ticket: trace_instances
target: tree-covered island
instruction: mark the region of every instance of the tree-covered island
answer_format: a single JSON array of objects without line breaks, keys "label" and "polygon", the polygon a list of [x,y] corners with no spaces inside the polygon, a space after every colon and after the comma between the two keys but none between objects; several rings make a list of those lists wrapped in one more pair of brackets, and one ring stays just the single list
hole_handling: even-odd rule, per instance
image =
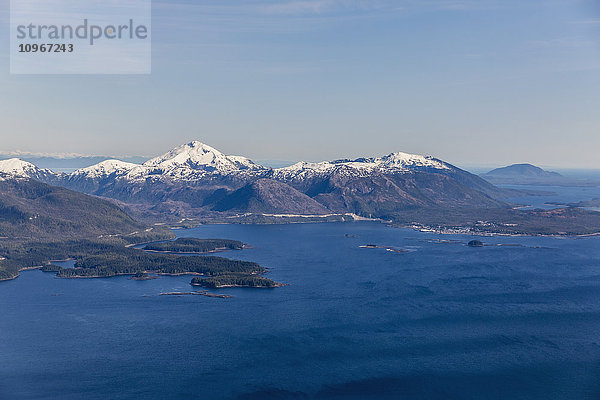
[{"label": "tree-covered island", "polygon": [[283,286],[283,284],[275,282],[267,278],[258,275],[238,274],[232,274],[228,275],[227,274],[209,277],[196,277],[192,279],[191,284],[193,286],[197,286],[214,289],[237,287],[260,288],[274,288]]},{"label": "tree-covered island", "polygon": [[245,247],[244,243],[236,240],[220,239],[209,239],[187,238],[179,238],[173,241],[152,243],[145,246],[143,250],[157,252],[182,253],[206,253],[230,250],[239,250]]}]

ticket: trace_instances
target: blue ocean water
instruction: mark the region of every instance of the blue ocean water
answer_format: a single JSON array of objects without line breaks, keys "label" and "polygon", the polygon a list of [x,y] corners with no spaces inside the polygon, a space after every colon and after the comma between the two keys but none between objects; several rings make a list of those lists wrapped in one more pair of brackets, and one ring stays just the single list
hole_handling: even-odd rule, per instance
[{"label": "blue ocean water", "polygon": [[[14,281],[0,283],[0,399],[477,399],[600,399],[600,238],[483,237],[487,247],[467,248],[470,236],[445,236],[387,227],[374,222],[274,225],[215,225],[177,231],[179,236],[239,239],[255,247],[219,255],[258,262],[270,269],[268,277],[290,285],[272,290],[226,289],[219,292],[235,296],[230,299],[158,296],[163,291],[190,291],[190,277],[164,277],[149,281],[133,281],[126,278],[61,280],[40,271],[27,271]],[[410,250],[407,254],[359,247],[368,243]]]}]

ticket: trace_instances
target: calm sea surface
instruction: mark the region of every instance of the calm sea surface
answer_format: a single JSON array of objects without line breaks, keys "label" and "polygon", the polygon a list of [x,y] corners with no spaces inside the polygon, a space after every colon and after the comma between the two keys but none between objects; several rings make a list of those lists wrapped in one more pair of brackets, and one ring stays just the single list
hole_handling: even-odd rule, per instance
[{"label": "calm sea surface", "polygon": [[[273,290],[227,289],[218,292],[234,295],[233,299],[158,296],[163,291],[190,291],[190,277],[164,277],[150,281],[133,281],[126,278],[64,280],[40,271],[27,271],[14,281],[0,283],[0,399],[477,399],[600,399],[600,237],[571,239],[537,238],[484,238],[485,248],[469,248],[464,244],[473,237],[436,235],[386,227],[377,223],[351,223],[268,226],[215,225],[177,231],[179,236],[238,239],[255,246],[251,249],[227,252],[222,256],[255,261],[271,269],[268,277],[290,285]],[[358,247],[367,243],[410,250],[407,254]]]}]

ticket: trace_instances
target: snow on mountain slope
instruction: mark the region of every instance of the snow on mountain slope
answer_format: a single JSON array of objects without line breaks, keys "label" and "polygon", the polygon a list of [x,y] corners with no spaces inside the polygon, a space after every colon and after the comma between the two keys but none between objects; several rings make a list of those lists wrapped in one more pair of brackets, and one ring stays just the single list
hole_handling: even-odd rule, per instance
[{"label": "snow on mountain slope", "polygon": [[146,167],[160,168],[164,170],[170,170],[176,168],[187,167],[196,170],[202,170],[212,172],[219,172],[224,173],[242,170],[253,169],[261,169],[262,167],[254,163],[250,160],[244,157],[238,156],[227,156],[215,149],[198,141],[193,141],[176,148],[163,155],[150,160],[142,165]]},{"label": "snow on mountain slope", "polygon": [[117,175],[125,173],[139,166],[138,164],[130,163],[114,159],[110,159],[101,162],[95,165],[77,170],[70,175],[73,177],[83,177],[93,179],[98,179],[105,178],[116,173]]},{"label": "snow on mountain slope", "polygon": [[68,180],[72,182],[82,180],[100,180],[110,177],[116,180],[135,183],[149,180],[154,181],[189,182],[208,177],[264,170],[268,170],[244,157],[238,156],[228,156],[213,148],[198,141],[194,141],[177,147],[162,155],[147,161],[141,165],[115,160],[107,160],[89,167],[80,169],[69,175]]},{"label": "snow on mountain slope", "polygon": [[242,175],[249,172],[262,171],[267,171],[268,169],[254,163],[245,157],[237,156],[228,156],[213,148],[197,140],[192,142],[179,146],[160,156],[149,160],[141,165],[135,165],[116,177],[120,179],[133,182],[140,182],[149,180],[165,180],[174,182],[181,181],[191,182],[200,180],[206,177],[212,177],[222,175]]},{"label": "snow on mountain slope", "polygon": [[313,163],[301,162],[285,168],[273,169],[261,166],[244,157],[227,155],[197,140],[178,147],[141,165],[115,160],[108,160],[69,174],[55,174],[48,170],[42,170],[29,163],[16,159],[0,162],[0,176],[25,176],[81,192],[114,198],[126,202],[155,205],[165,201],[176,202],[190,209],[217,207],[212,211],[227,210],[286,210],[296,214],[301,211],[311,214],[321,211],[351,212],[368,215],[378,212],[389,212],[406,207],[446,204],[485,206],[501,204],[492,199],[505,197],[505,193],[481,178],[432,157],[398,152],[379,157]]},{"label": "snow on mountain slope", "polygon": [[5,160],[0,160],[0,180],[3,180],[17,177],[20,178],[29,178],[41,180],[55,174],[52,171],[39,168],[33,164],[16,158]]},{"label": "snow on mountain slope", "polygon": [[87,185],[110,179],[127,183],[158,182],[201,182],[205,179],[216,179],[223,177],[245,180],[264,177],[282,181],[299,181],[316,177],[330,176],[333,172],[339,176],[351,176],[364,177],[373,173],[396,174],[414,171],[454,171],[454,167],[432,157],[399,152],[376,158],[361,158],[353,160],[341,160],[315,163],[301,162],[285,168],[273,169],[261,166],[242,156],[228,156],[214,148],[198,141],[194,141],[177,147],[162,155],[151,159],[140,165],[113,159],[104,161],[95,165],[80,169],[70,174],[63,175],[55,174],[48,170],[42,170],[32,164],[16,159],[0,161],[0,173],[18,176],[25,176],[47,181],[56,178],[69,182],[67,186],[79,183]]},{"label": "snow on mountain slope", "polygon": [[450,165],[445,163],[430,156],[415,155],[400,152],[396,152],[383,157],[373,158],[361,158],[354,160],[341,160],[329,162],[309,163],[311,162],[300,162],[291,166],[274,170],[274,177],[280,179],[301,179],[308,178],[312,176],[321,176],[335,172],[345,174],[352,174],[360,176],[364,176],[374,172],[391,173],[400,173],[417,170],[443,170],[448,171],[452,169]]},{"label": "snow on mountain slope", "polygon": [[445,170],[451,169],[448,164],[436,159],[431,156],[427,156],[417,155],[400,152],[397,152],[380,158],[375,159],[375,163],[376,163],[385,168],[409,169],[422,168]]},{"label": "snow on mountain slope", "polygon": [[191,182],[219,176],[226,176],[243,178],[248,177],[270,176],[274,179],[284,180],[299,180],[336,173],[351,176],[366,176],[374,172],[389,173],[401,173],[413,170],[451,170],[450,166],[432,157],[396,152],[383,157],[313,163],[301,162],[288,167],[273,170],[259,165],[244,157],[226,155],[214,148],[198,141],[194,141],[177,147],[162,155],[149,160],[142,165],[138,165],[115,160],[108,160],[94,166],[82,169],[70,174],[72,178],[83,178],[95,179],[108,177],[113,174],[116,179],[134,182],[165,180],[173,182],[181,181]]}]

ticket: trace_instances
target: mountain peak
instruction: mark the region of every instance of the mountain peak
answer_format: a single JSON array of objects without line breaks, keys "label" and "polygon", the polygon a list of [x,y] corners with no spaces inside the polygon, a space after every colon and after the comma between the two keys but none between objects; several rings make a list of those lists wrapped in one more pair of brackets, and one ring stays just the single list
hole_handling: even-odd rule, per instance
[{"label": "mountain peak", "polygon": [[247,158],[239,156],[227,156],[218,150],[199,141],[193,141],[177,147],[159,157],[153,158],[142,165],[148,167],[153,167],[168,170],[178,168],[189,168],[195,170],[226,172],[248,169],[256,169],[260,167]]},{"label": "mountain peak", "polygon": [[290,177],[301,178],[317,174],[318,175],[329,174],[336,171],[342,171],[346,173],[368,174],[377,171],[385,173],[404,173],[412,171],[433,170],[444,170],[448,171],[452,169],[450,165],[445,163],[430,156],[415,155],[402,152],[395,152],[382,157],[371,158],[345,159],[328,162],[311,163],[309,162],[300,162],[288,167],[280,168],[275,170],[275,176],[290,178]]},{"label": "mountain peak", "polygon": [[387,167],[397,168],[416,167],[424,167],[438,169],[450,169],[446,164],[430,156],[426,156],[401,152],[395,152],[376,160],[381,164]]},{"label": "mountain peak", "polygon": [[154,158],[144,163],[145,166],[156,166],[167,163],[171,165],[189,165],[195,163],[209,164],[217,158],[225,156],[221,152],[199,141],[193,141],[177,147],[162,155]]},{"label": "mountain peak", "polygon": [[213,147],[206,144],[202,142],[197,140],[194,140],[190,142],[184,145],[184,146],[188,146],[192,148],[204,148],[209,149],[212,151],[217,151],[217,152],[219,151],[213,148]]},{"label": "mountain peak", "polygon": [[19,170],[24,168],[35,167],[35,165],[26,161],[22,160],[18,158],[10,158],[12,159],[0,160],[0,170],[3,172],[14,171]]},{"label": "mountain peak", "polygon": [[0,174],[7,175],[11,177],[32,178],[38,179],[42,176],[52,174],[52,172],[48,170],[39,168],[33,164],[29,162],[22,160],[18,158],[11,158],[13,159],[1,160],[0,163]]},{"label": "mountain peak", "polygon": [[116,172],[123,172],[128,171],[134,168],[139,166],[138,164],[130,163],[115,159],[109,159],[101,162],[97,164],[84,168],[79,169],[72,174],[76,176],[79,175],[84,175],[90,178],[106,177]]}]

